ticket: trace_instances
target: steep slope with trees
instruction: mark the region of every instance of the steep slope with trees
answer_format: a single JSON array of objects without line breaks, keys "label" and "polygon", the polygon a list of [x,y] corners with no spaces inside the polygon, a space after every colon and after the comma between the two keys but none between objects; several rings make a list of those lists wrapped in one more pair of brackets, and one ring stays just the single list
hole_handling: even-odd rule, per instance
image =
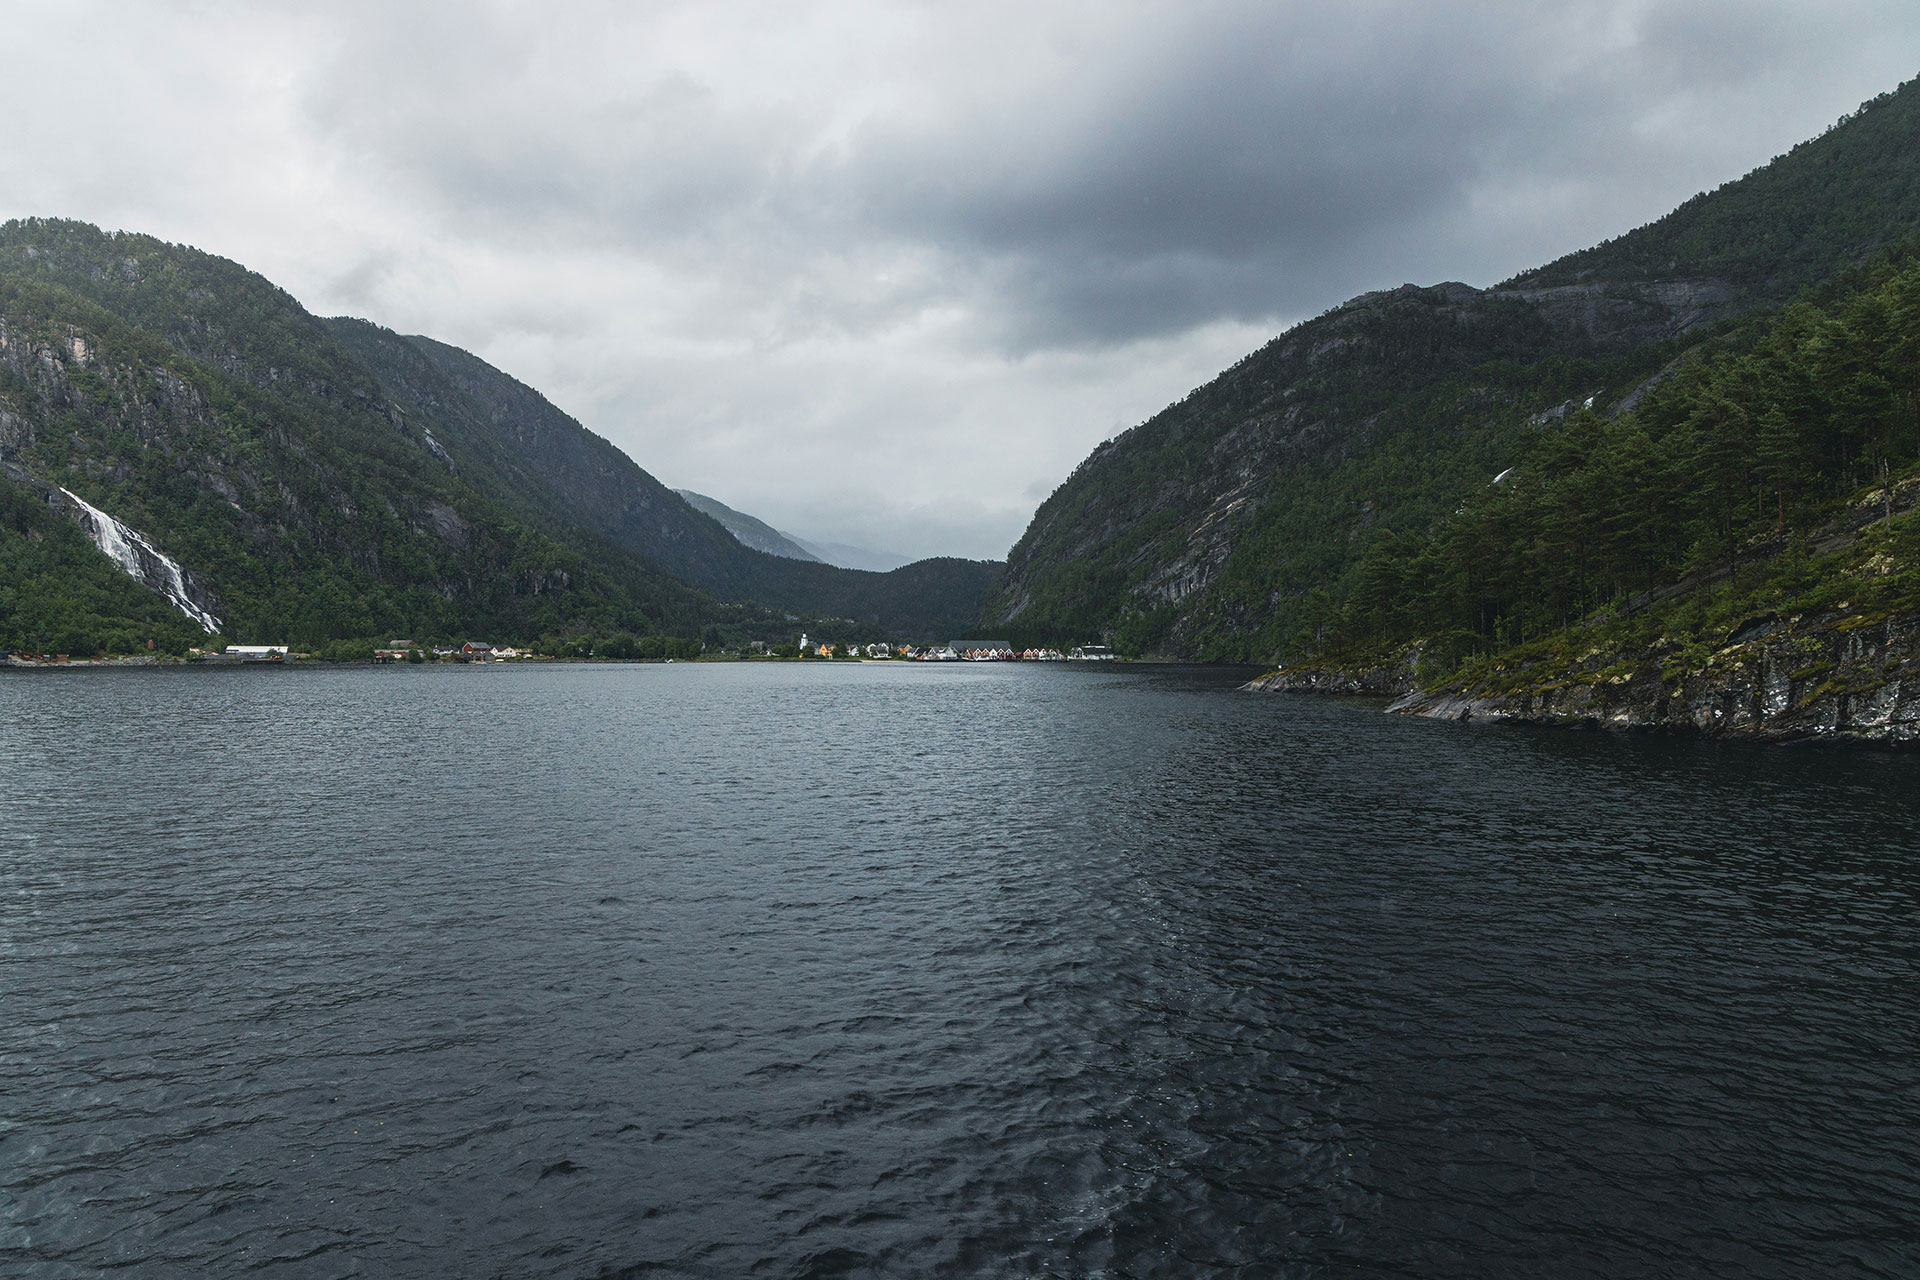
[{"label": "steep slope with trees", "polygon": [[[207,326],[182,327],[202,340],[198,358],[56,282],[0,274],[0,466],[13,508],[26,501],[65,510],[57,490],[65,489],[135,528],[207,583],[229,639],[314,642],[392,632],[537,634],[578,627],[683,633],[719,616],[717,603],[631,557],[607,558],[543,530],[490,502],[390,414],[370,379],[327,344],[297,346],[307,363],[248,365],[243,344],[228,345],[222,360]],[[58,648],[73,612],[43,576],[35,589],[16,577],[6,625],[13,648]],[[44,525],[16,521],[5,536],[19,555],[47,548]],[[147,610],[101,618],[95,642],[112,647]],[[80,582],[113,568],[94,551]],[[66,647],[86,652],[85,635],[67,634]],[[140,270],[144,260],[129,251],[124,271]]]},{"label": "steep slope with trees", "polygon": [[263,278],[206,253],[70,222],[32,220],[0,226],[0,559],[0,647],[85,650],[153,640],[178,647],[177,624],[159,627],[146,598],[128,595],[104,556],[45,524],[45,512],[74,509],[63,488],[143,533],[207,587],[228,639],[314,643],[337,637],[411,633],[521,638],[586,631],[697,636],[716,626],[737,634],[786,631],[785,614],[866,619],[887,632],[935,634],[973,619],[994,566],[942,561],[900,578],[794,564],[812,576],[783,577],[781,560],[752,552],[534,392],[461,351],[352,322],[319,321]]},{"label": "steep slope with trees", "polygon": [[1452,716],[1613,724],[1765,738],[1840,736],[1920,741],[1920,364],[1920,257],[1898,249],[1814,302],[1792,304],[1772,319],[1700,346],[1633,410],[1609,418],[1583,411],[1527,440],[1501,484],[1479,486],[1421,537],[1376,539],[1361,562],[1356,589],[1326,623],[1323,653],[1267,682],[1268,686],[1419,693],[1403,709]]},{"label": "steep slope with trees", "polygon": [[719,522],[658,482],[611,443],[596,436],[533,390],[469,353],[427,338],[402,337],[359,320],[331,320],[323,322],[375,372],[403,412],[429,425],[456,460],[469,459],[472,473],[506,501],[519,501],[545,518],[563,520],[726,600],[751,601],[804,615],[877,620],[897,633],[927,636],[968,627],[1000,565],[941,556],[880,574],[773,555],[744,545]]},{"label": "steep slope with trees", "polygon": [[1920,83],[1874,100],[1817,140],[1635,232],[1485,291],[1454,284],[1368,294],[1287,332],[1175,406],[1097,449],[1039,510],[985,607],[988,625],[1015,635],[1061,639],[1106,634],[1125,650],[1207,658],[1272,659],[1320,650],[1354,599],[1370,549],[1415,539],[1519,458],[1531,439],[1588,407],[1604,414],[1633,409],[1683,353],[1853,268],[1920,227]]}]

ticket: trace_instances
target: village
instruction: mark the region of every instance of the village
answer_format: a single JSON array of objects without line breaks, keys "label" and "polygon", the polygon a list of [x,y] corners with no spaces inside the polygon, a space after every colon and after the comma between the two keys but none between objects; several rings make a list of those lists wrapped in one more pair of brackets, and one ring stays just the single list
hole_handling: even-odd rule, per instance
[{"label": "village", "polygon": [[931,662],[1037,661],[1041,662],[1113,660],[1114,655],[1108,646],[1090,645],[1075,647],[1065,654],[1054,648],[1028,648],[1018,651],[1009,642],[996,640],[958,640],[921,648],[884,643],[852,644],[815,643],[803,632],[797,646],[799,656],[818,658],[855,658],[867,660],[897,660]]},{"label": "village", "polygon": [[[705,660],[795,660],[958,662],[1014,662],[1115,661],[1116,655],[1105,645],[1081,645],[1064,652],[1056,648],[1017,648],[1001,640],[957,640],[923,647],[885,642],[854,643],[817,641],[803,632],[795,644],[775,645],[754,641],[736,650],[656,655],[641,646],[621,646],[617,653],[604,646],[586,646],[576,657],[606,660],[674,661]],[[472,641],[457,647],[419,646],[408,640],[395,640],[373,651],[372,660],[377,663],[451,661],[463,663],[526,660],[552,661],[554,656],[526,648]],[[288,655],[285,646],[227,646],[226,657],[247,660],[271,660]]]},{"label": "village", "polygon": [[151,655],[116,657],[0,651],[0,666],[135,665],[184,661],[196,665],[277,664],[290,661],[363,662],[378,664],[445,662],[464,663],[575,660],[612,661],[771,661],[794,660],[953,662],[1103,662],[1117,660],[1109,646],[1088,644],[1069,648],[1033,647],[1017,649],[1007,641],[969,639],[922,646],[884,642],[853,643],[821,641],[802,633],[796,642],[776,645],[756,640],[734,648],[709,648],[697,642],[663,637],[617,637],[599,642],[589,638],[563,646],[558,653],[550,643],[537,647],[469,641],[457,646],[395,639],[373,647],[364,642],[344,652],[337,646],[309,653],[285,644],[228,645],[221,649],[190,649],[182,656]]},{"label": "village", "polygon": [[[803,660],[957,662],[1013,662],[1113,661],[1116,656],[1107,645],[1082,645],[1063,652],[1056,648],[1015,648],[1009,642],[993,640],[960,640],[922,647],[884,642],[854,643],[817,641],[804,633],[792,645],[771,645],[756,640],[735,651],[705,651],[695,655],[663,657],[646,653],[609,653],[596,649],[578,656],[602,659],[655,661],[720,660]],[[374,663],[450,660],[457,662],[500,662],[516,660],[551,660],[551,656],[529,649],[474,641],[456,648],[418,646],[400,639],[373,651]],[[283,646],[228,646],[227,655],[259,660],[287,654]]]}]

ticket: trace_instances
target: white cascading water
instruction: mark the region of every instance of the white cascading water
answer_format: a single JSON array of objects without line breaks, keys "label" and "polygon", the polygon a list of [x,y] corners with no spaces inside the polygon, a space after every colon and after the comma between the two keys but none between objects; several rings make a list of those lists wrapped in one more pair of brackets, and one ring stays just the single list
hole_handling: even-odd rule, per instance
[{"label": "white cascading water", "polygon": [[179,564],[153,546],[143,535],[95,507],[63,487],[60,491],[79,507],[86,517],[82,522],[97,547],[132,577],[165,597],[188,617],[210,633],[219,631],[220,620],[197,605],[188,595],[184,572]]}]

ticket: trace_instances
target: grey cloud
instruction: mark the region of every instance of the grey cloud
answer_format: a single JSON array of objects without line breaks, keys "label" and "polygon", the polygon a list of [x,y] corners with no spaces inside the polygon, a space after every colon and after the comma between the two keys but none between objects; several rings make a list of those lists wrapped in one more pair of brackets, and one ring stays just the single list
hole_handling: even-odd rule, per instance
[{"label": "grey cloud", "polygon": [[[1692,191],[1680,174],[1701,172],[1686,136],[1663,138],[1643,124],[1667,105],[1708,112],[1707,91],[1792,69],[1797,28],[1823,25],[1785,7],[1583,4],[1546,11],[1531,5],[1228,6],[1204,10],[1156,43],[1155,56],[1127,60],[1103,87],[1097,109],[1056,124],[1043,100],[984,135],[885,138],[872,148],[860,185],[874,197],[874,222],[892,231],[970,247],[1001,287],[995,301],[1013,345],[1122,342],[1221,319],[1276,319],[1314,312],[1359,290],[1412,278],[1477,275],[1483,283],[1629,227]],[[1524,218],[1527,189],[1553,181],[1582,188],[1592,228],[1563,228],[1522,245],[1471,236],[1477,207],[1490,204]]]},{"label": "grey cloud", "polygon": [[1617,127],[1622,103],[1555,100],[1517,47],[1488,48],[1488,30],[1402,12],[1377,30],[1335,41],[1288,11],[1249,10],[1230,13],[1173,55],[1107,86],[1111,107],[1039,146],[1014,136],[952,139],[927,158],[923,140],[907,137],[878,148],[867,189],[904,194],[877,201],[878,221],[898,232],[972,245],[1006,283],[1001,301],[1027,342],[1123,341],[1222,318],[1296,315],[1335,302],[1340,280],[1368,279],[1368,265],[1399,258],[1436,223],[1459,216],[1473,195],[1510,166],[1555,167],[1556,158],[1590,150],[1581,134],[1595,115]]},{"label": "grey cloud", "polygon": [[[496,14],[493,23],[465,12],[425,25],[402,10],[399,20],[369,11],[327,64],[308,76],[302,105],[316,131],[375,167],[406,194],[437,203],[450,219],[494,233],[551,234],[657,250],[682,237],[715,237],[734,216],[762,202],[774,171],[794,144],[791,124],[773,113],[739,108],[695,75],[676,68],[636,68],[630,74],[593,56],[591,24],[576,33],[589,47],[555,45],[554,26],[532,11]],[[618,29],[623,20],[609,11],[605,24]],[[579,65],[564,65],[570,51]]]},{"label": "grey cloud", "polygon": [[382,289],[394,276],[398,255],[390,250],[369,252],[334,275],[330,283],[330,293],[351,305],[363,308],[376,301]]},{"label": "grey cloud", "polygon": [[[981,341],[1007,351],[1123,343],[1224,319],[1276,321],[1321,309],[1348,293],[1418,275],[1505,274],[1581,244],[1578,230],[1551,244],[1462,244],[1455,223],[1548,177],[1586,187],[1589,206],[1652,209],[1648,188],[1672,192],[1685,147],[1635,135],[1648,110],[1791,60],[1792,13],[1703,5],[1273,5],[1240,3],[1171,10],[1061,9],[1047,38],[1085,52],[1040,75],[1008,72],[1005,41],[908,48],[901,55],[955,95],[959,110],[895,118],[877,111],[838,146],[822,146],[823,103],[723,93],[703,66],[584,57],[574,79],[557,78],[552,37],[522,18],[439,24],[369,18],[307,98],[313,121],[471,234],[558,237],[634,253],[754,295],[765,339],[788,342],[819,329],[875,333],[942,304],[967,307]],[[576,25],[574,39],[605,22],[613,48],[645,45],[609,10]],[[921,266],[874,288],[880,262],[918,255]],[[999,94],[979,94],[972,80],[1006,80]]]},{"label": "grey cloud", "polygon": [[[1063,136],[1046,137],[1045,103],[1033,103],[1040,120],[1019,122],[997,137],[957,140],[929,162],[941,169],[971,168],[979,176],[966,185],[934,187],[952,200],[920,199],[921,213],[936,223],[944,211],[990,246],[1063,248],[1111,255],[1179,253],[1229,258],[1261,254],[1290,239],[1322,240],[1354,225],[1429,209],[1465,176],[1437,138],[1466,139],[1501,118],[1494,101],[1458,101],[1418,57],[1401,48],[1342,51],[1351,61],[1337,64],[1287,38],[1290,18],[1281,13],[1248,25],[1215,21],[1205,40],[1189,39],[1179,56],[1111,79],[1097,115],[1073,123]],[[998,167],[980,153],[1018,154],[1015,164]],[[1385,87],[1368,84],[1381,68],[1388,63]]]},{"label": "grey cloud", "polygon": [[[467,33],[432,77],[401,75],[418,32],[407,27],[398,46],[350,47],[310,100],[317,124],[371,154],[396,180],[437,201],[451,217],[525,234],[588,237],[725,269],[754,270],[804,303],[820,260],[888,244],[934,246],[943,262],[939,280],[903,286],[900,306],[911,309],[942,290],[993,313],[1001,308],[1034,341],[1119,340],[1225,315],[1270,314],[1297,307],[1300,289],[1275,288],[1284,266],[1379,225],[1408,222],[1454,201],[1469,175],[1455,151],[1502,118],[1497,90],[1466,98],[1447,89],[1437,61],[1402,33],[1385,49],[1301,12],[1234,8],[1200,26],[1156,20],[1110,65],[1096,66],[1065,82],[1027,85],[982,118],[961,118],[937,133],[878,120],[854,135],[848,153],[806,158],[807,122],[728,105],[684,72],[605,87],[614,100],[571,112],[566,90],[545,97],[511,31]],[[1041,315],[1062,327],[1049,336],[1033,323]]]}]

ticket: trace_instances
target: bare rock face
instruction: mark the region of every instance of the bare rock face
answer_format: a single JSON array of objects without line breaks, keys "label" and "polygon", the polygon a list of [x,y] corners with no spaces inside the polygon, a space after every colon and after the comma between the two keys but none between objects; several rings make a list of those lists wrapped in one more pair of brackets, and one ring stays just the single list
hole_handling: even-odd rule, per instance
[{"label": "bare rock face", "polygon": [[1554,331],[1593,342],[1600,349],[1622,350],[1646,342],[1672,339],[1708,326],[1741,310],[1741,297],[1729,281],[1712,278],[1604,284],[1578,284],[1545,288],[1492,291],[1488,297],[1521,301],[1533,307]]},{"label": "bare rock face", "polygon": [[1816,618],[1761,618],[1744,625],[1699,667],[1676,671],[1671,658],[1658,652],[1592,655],[1572,669],[1543,675],[1538,682],[1503,691],[1454,686],[1435,691],[1405,693],[1388,711],[1480,723],[1510,722],[1697,734],[1709,737],[1773,742],[1848,741],[1901,745],[1920,743],[1920,614],[1877,618],[1855,614],[1831,614]]}]

